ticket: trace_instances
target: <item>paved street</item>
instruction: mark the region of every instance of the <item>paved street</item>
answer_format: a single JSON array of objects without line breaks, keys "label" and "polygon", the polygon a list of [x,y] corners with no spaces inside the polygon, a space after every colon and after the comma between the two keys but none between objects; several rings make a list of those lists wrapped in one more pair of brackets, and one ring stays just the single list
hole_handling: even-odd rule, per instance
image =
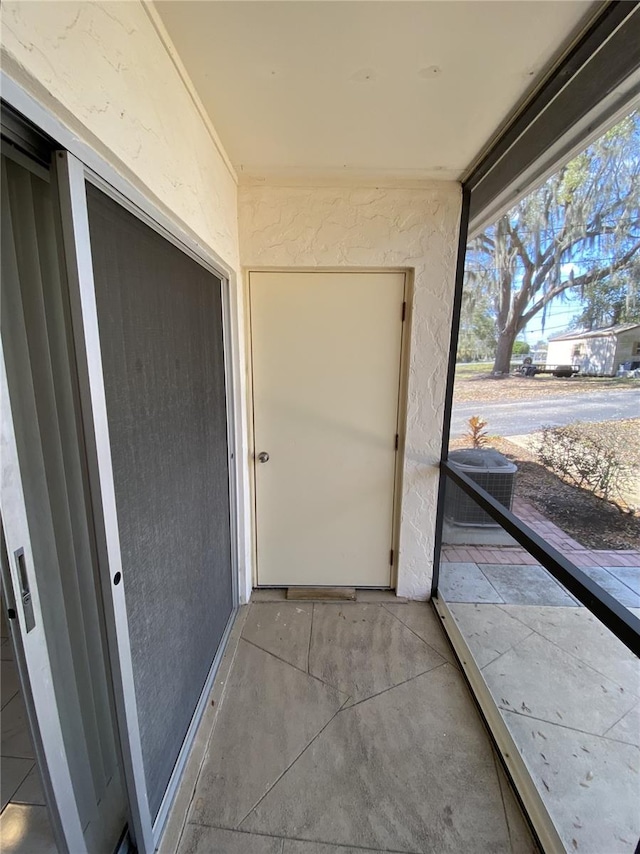
[{"label": "paved street", "polygon": [[577,420],[592,422],[617,420],[640,417],[640,392],[636,389],[604,392],[588,392],[583,395],[560,396],[526,401],[519,400],[502,403],[496,402],[469,402],[454,404],[451,429],[452,438],[460,437],[467,432],[467,420],[474,415],[478,415],[488,422],[489,434],[504,436],[526,434],[539,430],[543,425],[562,426]]}]

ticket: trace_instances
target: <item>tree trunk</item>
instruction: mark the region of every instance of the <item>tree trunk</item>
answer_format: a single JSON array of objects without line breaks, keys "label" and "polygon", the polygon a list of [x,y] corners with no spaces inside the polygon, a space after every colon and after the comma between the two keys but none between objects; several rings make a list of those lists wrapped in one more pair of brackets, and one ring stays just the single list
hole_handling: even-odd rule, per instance
[{"label": "tree trunk", "polygon": [[505,328],[499,335],[493,369],[493,373],[499,373],[508,374],[510,369],[510,365],[513,349],[517,335],[517,330],[509,328]]}]

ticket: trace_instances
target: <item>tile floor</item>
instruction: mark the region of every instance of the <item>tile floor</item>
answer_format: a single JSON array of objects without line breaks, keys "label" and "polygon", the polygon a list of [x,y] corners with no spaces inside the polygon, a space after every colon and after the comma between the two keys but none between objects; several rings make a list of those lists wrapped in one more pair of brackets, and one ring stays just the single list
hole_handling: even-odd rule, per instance
[{"label": "tile floor", "polygon": [[244,623],[224,685],[208,749],[185,797],[192,799],[180,840],[171,846],[181,854],[364,854],[368,852],[532,854],[537,850],[432,608],[424,603],[402,603],[388,595],[354,603],[254,601],[243,615]]},{"label": "tile floor", "polygon": [[[498,564],[442,562],[440,589],[510,731],[568,851],[590,854],[633,854],[640,835],[640,671],[639,660],[539,566]],[[588,573],[637,614],[640,567],[589,567]]]},{"label": "tile floor", "polygon": [[1,699],[0,722],[1,741],[0,758],[0,785],[1,795],[0,818],[0,851],[4,854],[54,854],[57,850],[53,837],[35,762],[34,751],[13,657],[2,605],[0,601],[1,627],[0,647],[1,665]]}]

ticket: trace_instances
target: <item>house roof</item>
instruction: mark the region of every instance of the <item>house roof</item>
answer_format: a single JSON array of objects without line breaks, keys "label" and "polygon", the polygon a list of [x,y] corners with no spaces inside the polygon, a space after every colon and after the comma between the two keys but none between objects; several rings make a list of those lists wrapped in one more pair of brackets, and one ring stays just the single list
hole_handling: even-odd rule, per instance
[{"label": "house roof", "polygon": [[640,329],[640,323],[628,323],[587,331],[580,331],[569,333],[565,333],[549,337],[549,342],[556,341],[591,338],[606,337],[615,336],[623,332],[629,331],[637,328]]},{"label": "house roof", "polygon": [[328,181],[459,179],[517,104],[538,84],[552,63],[599,6],[590,0],[497,2],[442,2],[382,0],[378,2],[272,2],[194,2],[190,0],[163,0],[155,6],[242,182],[309,179]]}]

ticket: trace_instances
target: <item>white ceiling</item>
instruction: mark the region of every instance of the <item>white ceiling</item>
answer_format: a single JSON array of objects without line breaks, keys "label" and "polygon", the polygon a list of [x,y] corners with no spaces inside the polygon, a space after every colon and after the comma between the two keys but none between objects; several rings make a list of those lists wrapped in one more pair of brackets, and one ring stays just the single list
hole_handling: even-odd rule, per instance
[{"label": "white ceiling", "polygon": [[593,3],[576,0],[529,0],[434,2],[315,0],[220,2],[216,0],[156,0],[159,13],[241,179],[288,178],[373,178],[386,179],[459,178],[503,121],[593,9]]}]

